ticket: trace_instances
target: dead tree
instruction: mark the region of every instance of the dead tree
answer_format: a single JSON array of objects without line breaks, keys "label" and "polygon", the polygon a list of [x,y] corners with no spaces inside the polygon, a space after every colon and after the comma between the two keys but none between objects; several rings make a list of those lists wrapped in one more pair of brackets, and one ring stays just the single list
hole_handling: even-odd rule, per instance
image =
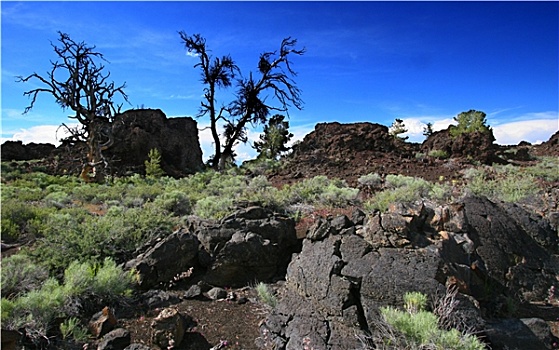
[{"label": "dead tree", "polygon": [[64,110],[69,109],[76,113],[68,118],[77,120],[80,124],[79,128],[69,129],[75,139],[83,141],[87,144],[88,150],[80,176],[88,182],[104,182],[107,163],[102,152],[111,146],[113,142],[112,127],[115,115],[120,112],[121,104],[115,107],[113,99],[117,94],[122,96],[128,103],[128,97],[124,92],[125,84],[118,86],[108,80],[110,73],[104,73],[105,66],[101,62],[106,61],[101,53],[95,51],[95,46],[88,46],[83,42],[75,42],[67,34],[58,31],[60,46],[51,44],[57,56],[57,61],[51,63],[52,69],[44,76],[34,73],[26,77],[18,76],[18,82],[26,82],[32,79],[38,80],[43,86],[23,93],[31,98],[31,104],[25,108],[24,114],[32,109],[39,93],[45,92],[50,93]]}]

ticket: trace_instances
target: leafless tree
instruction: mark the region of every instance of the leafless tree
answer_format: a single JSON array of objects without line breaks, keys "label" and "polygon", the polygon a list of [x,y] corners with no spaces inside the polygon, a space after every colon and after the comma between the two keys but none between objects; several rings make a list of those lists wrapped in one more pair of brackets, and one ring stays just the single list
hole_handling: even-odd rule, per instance
[{"label": "leafless tree", "polygon": [[88,147],[88,151],[80,176],[88,182],[104,182],[105,170],[107,163],[101,152],[111,146],[113,142],[112,127],[114,116],[120,112],[121,105],[114,106],[113,98],[117,95],[121,95],[128,103],[128,96],[124,93],[125,84],[118,86],[108,80],[110,73],[104,73],[105,66],[101,62],[106,61],[101,53],[95,51],[96,47],[72,40],[67,33],[58,32],[60,45],[51,44],[57,56],[57,61],[51,61],[52,69],[44,76],[34,73],[26,77],[21,76],[17,77],[19,82],[27,82],[33,79],[38,80],[42,86],[23,93],[31,98],[31,104],[25,108],[24,114],[30,111],[35,104],[38,94],[43,92],[50,93],[64,110],[69,109],[76,113],[68,118],[77,120],[80,124],[80,128],[67,128],[75,139],[85,141]]}]

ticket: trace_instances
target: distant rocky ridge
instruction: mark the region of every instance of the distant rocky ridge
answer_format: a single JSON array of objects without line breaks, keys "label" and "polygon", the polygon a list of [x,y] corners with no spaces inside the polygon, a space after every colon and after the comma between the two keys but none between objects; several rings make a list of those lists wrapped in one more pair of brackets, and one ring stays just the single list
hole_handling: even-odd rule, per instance
[{"label": "distant rocky ridge", "polygon": [[[351,185],[356,185],[359,177],[368,173],[393,174],[420,177],[430,181],[460,179],[461,171],[475,164],[520,164],[534,160],[536,156],[558,156],[559,132],[554,134],[550,140],[539,145],[532,145],[524,141],[516,146],[502,146],[494,143],[495,139],[492,132],[463,134],[453,138],[447,129],[433,133],[422,144],[405,142],[392,136],[386,126],[373,123],[355,123],[343,124],[334,122],[317,124],[312,132],[306,135],[302,141],[294,145],[291,153],[282,159],[282,168],[271,176],[271,180],[277,185],[294,182],[304,178],[311,178],[317,175],[323,175],[344,179]],[[429,156],[435,151],[446,155],[443,157]]]},{"label": "distant rocky ridge", "polygon": [[[116,116],[113,129],[115,142],[112,147],[104,152],[105,157],[110,161],[112,175],[121,175],[144,172],[144,161],[148,159],[148,154],[151,149],[157,148],[162,156],[161,167],[168,175],[178,177],[194,173],[203,169],[202,153],[199,141],[196,121],[190,117],[174,118],[167,118],[160,109],[133,109]],[[36,159],[44,159],[43,165],[50,172],[56,174],[68,174],[79,173],[86,150],[85,144],[64,142],[58,147],[47,144],[32,144],[24,145],[19,141],[8,141],[1,145],[1,161],[26,161]]]}]

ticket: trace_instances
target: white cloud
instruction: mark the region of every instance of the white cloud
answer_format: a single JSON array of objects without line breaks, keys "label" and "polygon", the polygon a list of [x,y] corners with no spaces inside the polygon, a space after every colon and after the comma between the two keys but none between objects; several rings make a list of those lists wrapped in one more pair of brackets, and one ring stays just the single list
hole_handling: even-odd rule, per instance
[{"label": "white cloud", "polygon": [[[402,118],[405,126],[409,131],[402,136],[409,136],[408,142],[417,142],[419,143],[424,141],[426,136],[422,135],[427,124],[429,122],[432,123],[432,127],[433,131],[439,131],[448,128],[448,126],[452,124],[456,124],[452,117],[443,116],[439,117],[426,116],[424,117],[418,117]],[[427,120],[428,122],[423,122]]]},{"label": "white cloud", "polygon": [[[559,128],[559,117],[556,112],[537,112],[507,118],[507,121],[499,123],[496,121],[488,123],[493,130],[494,135],[496,139],[496,143],[502,145],[516,145],[522,141],[526,141],[535,144],[547,141]],[[404,123],[408,131],[404,136],[409,136],[408,142],[423,142],[425,139],[423,132],[427,120],[433,124],[433,131],[437,131],[445,129],[452,124],[456,124],[452,117],[419,117],[403,118]]]},{"label": "white cloud", "polygon": [[503,145],[515,145],[522,141],[526,141],[533,144],[537,144],[548,140],[559,128],[559,120],[543,119],[537,119],[533,120],[529,120],[512,122],[499,125],[493,127],[493,132],[496,139],[496,143]]},{"label": "white cloud", "polygon": [[[2,143],[8,140],[17,141],[21,141],[25,144],[32,143],[48,143],[53,144],[57,146],[60,144],[59,139],[64,138],[67,134],[64,127],[60,127],[60,125],[41,125],[28,128],[23,128],[18,131],[14,132],[11,137],[2,137]],[[73,127],[76,125],[69,124],[68,127]]]}]

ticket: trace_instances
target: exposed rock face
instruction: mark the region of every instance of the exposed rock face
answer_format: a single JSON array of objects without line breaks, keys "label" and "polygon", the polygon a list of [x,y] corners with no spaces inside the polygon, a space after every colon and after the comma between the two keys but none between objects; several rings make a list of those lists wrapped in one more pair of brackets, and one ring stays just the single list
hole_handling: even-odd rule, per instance
[{"label": "exposed rock face", "polygon": [[450,157],[457,158],[467,158],[479,161],[484,164],[503,163],[502,159],[498,158],[495,154],[498,148],[494,143],[495,139],[492,131],[486,132],[480,132],[466,133],[453,137],[450,134],[450,128],[435,132],[424,141],[421,147],[422,151],[426,153],[435,150],[445,151]]},{"label": "exposed rock face", "polygon": [[173,277],[188,270],[190,268],[197,265],[198,259],[199,242],[197,238],[189,232],[181,228],[160,241],[136,258],[127,262],[126,267],[131,269],[135,269],[139,274],[140,278],[139,286],[144,289],[148,289],[171,281]]},{"label": "exposed rock face", "polygon": [[55,146],[51,144],[43,144],[31,143],[23,145],[22,141],[7,141],[1,145],[1,150],[0,152],[2,161],[21,161],[39,159],[45,158],[49,156],[51,152],[55,149]]},{"label": "exposed rock face", "polygon": [[117,321],[111,310],[106,306],[103,310],[93,315],[89,323],[89,330],[92,335],[96,338],[101,337],[113,330],[117,323]]},{"label": "exposed rock face", "polygon": [[371,123],[355,123],[343,124],[335,122],[331,123],[320,123],[315,126],[315,130],[305,136],[302,142],[293,146],[293,152],[284,159],[287,163],[283,171],[278,175],[285,178],[288,172],[291,176],[308,178],[318,175],[325,175],[330,177],[349,178],[350,182],[362,175],[372,172],[386,173],[392,170],[384,165],[399,164],[398,169],[406,173],[404,169],[407,165],[407,159],[412,158],[419,145],[402,142],[390,135],[387,126]]},{"label": "exposed rock face", "polygon": [[296,236],[294,220],[259,207],[250,207],[241,210],[224,219],[220,223],[203,221],[193,221],[192,227],[201,243],[203,253],[200,256],[206,256],[206,261],[201,257],[201,263],[207,267],[207,272],[204,278],[206,282],[213,285],[237,287],[243,286],[258,280],[266,281],[278,276],[283,276],[293,253],[299,250],[300,242]]},{"label": "exposed rock face", "polygon": [[168,282],[175,276],[185,272],[191,268],[205,271],[204,280],[213,286],[239,287],[258,281],[265,281],[280,276],[284,276],[292,254],[300,249],[300,242],[296,236],[294,220],[259,207],[250,207],[240,210],[219,222],[192,218],[189,228],[180,229],[147,249],[144,253],[127,263],[125,267],[137,269],[141,278],[140,288],[149,289]]},{"label": "exposed rock face", "polygon": [[125,329],[121,328],[117,328],[108,333],[102,338],[97,347],[97,350],[123,350],[128,347],[131,343],[131,337],[129,332]]},{"label": "exposed rock face", "polygon": [[129,110],[119,115],[115,119],[114,135],[115,139],[114,145],[106,151],[106,155],[112,160],[112,166],[123,171],[129,169],[135,172],[144,172],[144,161],[148,159],[148,154],[151,149],[158,149],[162,156],[161,168],[168,174],[172,176],[178,176],[193,173],[203,168],[202,155],[198,137],[197,123],[191,117],[177,118],[167,118],[161,110],[145,109]]},{"label": "exposed rock face", "polygon": [[[277,306],[261,327],[260,347],[274,346],[278,349],[301,349],[305,347],[317,349],[344,349],[361,348],[356,335],[375,335],[380,306],[403,305],[403,294],[409,291],[418,291],[433,297],[442,295],[447,286],[455,286],[461,292],[458,296],[459,304],[453,315],[458,319],[466,320],[468,326],[479,332],[495,328],[487,328],[485,318],[509,316],[511,311],[503,308],[507,300],[545,300],[547,288],[554,284],[559,273],[558,261],[544,248],[500,205],[483,198],[467,197],[461,203],[440,207],[427,203],[393,206],[388,213],[376,213],[367,217],[362,224],[357,224],[344,217],[321,221],[309,229],[301,252],[289,264],[283,296]],[[554,232],[542,224],[540,234],[553,236]]]}]

